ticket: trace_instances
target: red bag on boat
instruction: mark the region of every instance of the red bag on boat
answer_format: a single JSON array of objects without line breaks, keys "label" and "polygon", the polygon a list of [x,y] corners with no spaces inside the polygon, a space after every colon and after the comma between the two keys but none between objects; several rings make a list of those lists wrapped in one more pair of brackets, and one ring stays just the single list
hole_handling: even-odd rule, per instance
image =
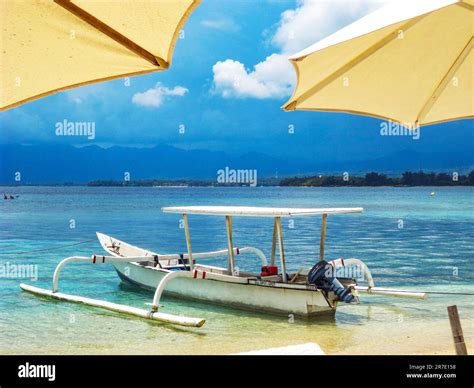
[{"label": "red bag on boat", "polygon": [[261,277],[269,276],[278,275],[278,267],[276,266],[262,266],[261,269]]}]

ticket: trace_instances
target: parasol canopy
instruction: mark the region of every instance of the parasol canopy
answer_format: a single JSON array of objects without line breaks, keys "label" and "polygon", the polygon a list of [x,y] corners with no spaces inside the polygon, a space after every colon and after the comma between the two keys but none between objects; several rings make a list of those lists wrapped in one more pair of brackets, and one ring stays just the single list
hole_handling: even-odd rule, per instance
[{"label": "parasol canopy", "polygon": [[474,117],[474,71],[473,50],[474,0],[427,0],[423,1],[401,1],[392,3],[373,12],[289,58],[297,72],[297,86],[291,98],[283,107],[286,111],[297,110],[336,111],[367,115],[391,120],[409,126],[427,125],[451,120]]},{"label": "parasol canopy", "polygon": [[180,31],[188,17],[201,0],[36,0],[32,1],[14,0],[2,1],[0,3],[0,23],[1,27],[0,48],[0,110],[4,110],[58,91],[90,83],[167,69],[170,65],[174,47]]}]

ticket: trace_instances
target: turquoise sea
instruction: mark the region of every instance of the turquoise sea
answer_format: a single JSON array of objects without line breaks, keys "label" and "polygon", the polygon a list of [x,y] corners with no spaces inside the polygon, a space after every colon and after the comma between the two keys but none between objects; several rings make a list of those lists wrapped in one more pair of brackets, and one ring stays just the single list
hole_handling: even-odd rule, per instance
[{"label": "turquoise sea", "polygon": [[[446,307],[454,303],[458,306],[469,351],[474,341],[474,187],[368,188],[292,188],[270,187],[203,188],[5,187],[0,191],[19,195],[18,199],[0,202],[0,275],[0,349],[1,354],[223,354],[316,341],[328,354],[425,354],[454,352]],[[312,320],[297,319],[293,322],[284,316],[272,316],[165,298],[163,311],[206,318],[206,324],[200,329],[179,328],[122,316],[116,313],[65,303],[53,302],[22,292],[18,285],[23,282],[49,288],[56,263],[67,256],[101,254],[102,250],[95,238],[95,232],[100,231],[125,241],[162,253],[179,253],[185,250],[184,232],[179,226],[179,215],[160,213],[161,206],[206,204],[302,207],[364,207],[364,214],[329,216],[326,246],[326,258],[355,257],[367,262],[377,286],[408,288],[434,292],[467,293],[473,295],[433,294],[425,301],[362,295],[360,305],[341,305],[334,319]],[[153,294],[121,283],[112,266],[93,266],[86,264],[72,264],[64,270],[60,287],[61,291],[147,308]],[[290,271],[314,264],[318,259],[320,218],[296,218],[283,221],[287,265]],[[211,217],[189,216],[193,252],[226,248],[225,219]],[[235,246],[255,246],[270,254],[272,230],[272,219],[238,218],[233,221]],[[5,269],[19,264],[37,264],[38,276],[36,281],[5,274]],[[256,258],[238,256],[238,268],[258,270],[259,262]],[[67,245],[93,240],[73,247]],[[224,258],[214,263],[226,263]]]}]

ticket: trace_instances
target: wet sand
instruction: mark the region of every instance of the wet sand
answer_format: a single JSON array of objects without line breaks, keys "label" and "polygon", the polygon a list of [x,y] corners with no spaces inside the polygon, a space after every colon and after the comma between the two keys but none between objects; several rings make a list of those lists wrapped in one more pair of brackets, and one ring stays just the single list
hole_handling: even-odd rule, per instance
[{"label": "wet sand", "polygon": [[[164,355],[211,354],[221,355],[314,342],[328,355],[454,355],[454,346],[448,318],[442,308],[436,310],[441,316],[428,317],[424,308],[417,312],[417,308],[378,305],[360,306],[342,306],[335,319],[309,322],[297,319],[292,324],[286,317],[272,317],[210,307],[205,315],[208,320],[202,328],[196,329],[157,324],[143,320],[123,317],[118,314],[70,304],[56,303],[49,305],[48,319],[42,320],[29,316],[26,308],[22,320],[16,322],[18,330],[24,328],[22,338],[4,333],[0,334],[1,354],[156,354]],[[471,316],[473,309],[463,304],[461,320],[468,351],[474,352],[474,320]],[[35,304],[49,303],[26,294],[24,300]],[[187,309],[186,314],[196,315],[202,305]],[[35,328],[36,335],[29,335],[32,324]],[[181,311],[183,305],[173,307]]]}]

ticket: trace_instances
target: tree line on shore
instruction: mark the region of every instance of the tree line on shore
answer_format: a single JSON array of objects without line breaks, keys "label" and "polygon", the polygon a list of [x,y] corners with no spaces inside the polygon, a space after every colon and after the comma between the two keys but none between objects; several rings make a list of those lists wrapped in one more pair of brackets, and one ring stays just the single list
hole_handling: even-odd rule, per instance
[{"label": "tree line on shore", "polygon": [[[474,186],[474,169],[469,174],[465,175],[454,173],[426,173],[422,171],[416,172],[404,172],[401,176],[393,177],[383,174],[375,172],[370,172],[362,176],[352,176],[346,173],[339,175],[323,175],[299,177],[273,178],[262,178],[258,180],[258,186],[318,186],[322,187],[327,186]],[[121,187],[125,186],[138,187],[147,187],[158,186],[162,187],[211,186],[243,186],[240,184],[221,184],[213,180],[190,180],[184,179],[174,180],[144,179],[140,180],[121,181],[119,180],[97,180],[88,183],[88,186],[104,186]]]},{"label": "tree line on shore", "polygon": [[376,172],[370,172],[362,176],[351,176],[348,174],[323,176],[325,175],[301,177],[283,178],[280,182],[280,186],[470,186],[474,185],[474,169],[469,174],[463,175],[456,173],[426,173],[422,171],[416,172],[404,172],[400,177],[390,177],[384,174],[380,174]]}]

